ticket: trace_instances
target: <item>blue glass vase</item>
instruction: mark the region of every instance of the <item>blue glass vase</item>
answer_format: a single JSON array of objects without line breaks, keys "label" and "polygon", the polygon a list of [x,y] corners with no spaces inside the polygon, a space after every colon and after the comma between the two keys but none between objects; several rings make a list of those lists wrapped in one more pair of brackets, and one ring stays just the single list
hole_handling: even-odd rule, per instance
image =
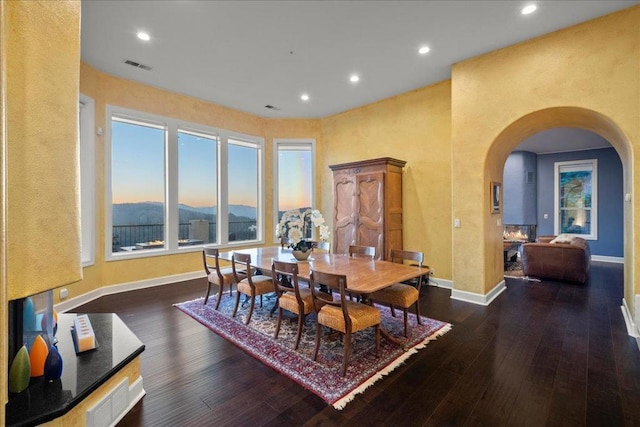
[{"label": "blue glass vase", "polygon": [[44,369],[44,376],[47,381],[52,381],[60,378],[62,373],[63,365],[62,358],[56,346],[50,346],[48,355],[45,362]]}]

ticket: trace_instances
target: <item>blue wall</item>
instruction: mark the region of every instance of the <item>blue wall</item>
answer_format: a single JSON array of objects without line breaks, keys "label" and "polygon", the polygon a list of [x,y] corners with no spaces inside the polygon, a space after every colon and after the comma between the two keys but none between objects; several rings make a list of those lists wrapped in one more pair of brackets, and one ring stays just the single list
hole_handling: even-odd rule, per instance
[{"label": "blue wall", "polygon": [[[554,235],[554,162],[593,159],[597,159],[598,163],[597,177],[598,181],[598,221],[597,230],[598,240],[590,240],[589,244],[593,255],[623,257],[623,204],[624,200],[622,164],[616,151],[612,148],[537,155],[537,164],[538,195],[537,200],[537,222],[538,226],[537,235]],[[546,213],[548,218],[543,218]]]},{"label": "blue wall", "polygon": [[503,179],[503,193],[504,197],[503,206],[503,224],[525,225],[537,224],[537,154],[524,151],[515,151],[508,158],[504,166]]}]

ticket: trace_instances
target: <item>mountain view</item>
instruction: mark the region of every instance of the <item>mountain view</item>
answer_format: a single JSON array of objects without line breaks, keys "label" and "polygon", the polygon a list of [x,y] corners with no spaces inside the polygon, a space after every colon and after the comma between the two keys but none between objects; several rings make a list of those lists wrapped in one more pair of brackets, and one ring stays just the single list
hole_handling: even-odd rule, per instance
[{"label": "mountain view", "polygon": [[[112,220],[114,226],[125,225],[133,225],[164,224],[164,208],[163,204],[156,202],[142,202],[140,203],[132,203],[114,204]],[[198,219],[205,219],[214,222],[217,215],[217,207],[194,207],[182,204],[179,207],[179,221],[181,224]],[[229,205],[229,212],[231,219],[236,219],[240,220],[245,219],[256,220],[256,208],[244,205]]]}]

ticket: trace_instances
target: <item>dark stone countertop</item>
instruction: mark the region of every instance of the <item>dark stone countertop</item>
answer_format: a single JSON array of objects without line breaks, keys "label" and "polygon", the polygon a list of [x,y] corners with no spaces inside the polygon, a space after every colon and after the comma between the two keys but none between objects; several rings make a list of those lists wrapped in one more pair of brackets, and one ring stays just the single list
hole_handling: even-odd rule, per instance
[{"label": "dark stone countertop", "polygon": [[70,329],[77,314],[58,314],[57,347],[63,359],[62,379],[51,382],[46,381],[43,377],[31,378],[29,388],[18,394],[9,394],[9,400],[6,405],[5,426],[26,426],[37,425],[63,416],[136,357],[144,351],[145,346],[115,313],[88,314],[96,337],[97,348],[76,355]]}]

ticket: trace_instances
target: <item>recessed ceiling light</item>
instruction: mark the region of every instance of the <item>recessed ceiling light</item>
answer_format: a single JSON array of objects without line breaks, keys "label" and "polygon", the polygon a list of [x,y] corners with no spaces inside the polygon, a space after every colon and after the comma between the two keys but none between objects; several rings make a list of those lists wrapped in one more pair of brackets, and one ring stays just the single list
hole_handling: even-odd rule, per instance
[{"label": "recessed ceiling light", "polygon": [[137,37],[142,40],[144,41],[148,41],[150,40],[150,36],[148,33],[140,31],[140,32],[137,33]]},{"label": "recessed ceiling light", "polygon": [[418,53],[423,55],[429,52],[430,50],[431,49],[427,46],[423,46],[419,48]]},{"label": "recessed ceiling light", "polygon": [[354,83],[359,81],[359,79],[360,79],[358,75],[354,74],[350,76],[350,81]]},{"label": "recessed ceiling light", "polygon": [[302,99],[300,100],[307,101],[309,100],[309,95],[307,94],[302,94],[300,98]]},{"label": "recessed ceiling light", "polygon": [[527,15],[532,13],[536,11],[537,7],[535,4],[529,4],[522,9],[521,12],[523,15]]}]

